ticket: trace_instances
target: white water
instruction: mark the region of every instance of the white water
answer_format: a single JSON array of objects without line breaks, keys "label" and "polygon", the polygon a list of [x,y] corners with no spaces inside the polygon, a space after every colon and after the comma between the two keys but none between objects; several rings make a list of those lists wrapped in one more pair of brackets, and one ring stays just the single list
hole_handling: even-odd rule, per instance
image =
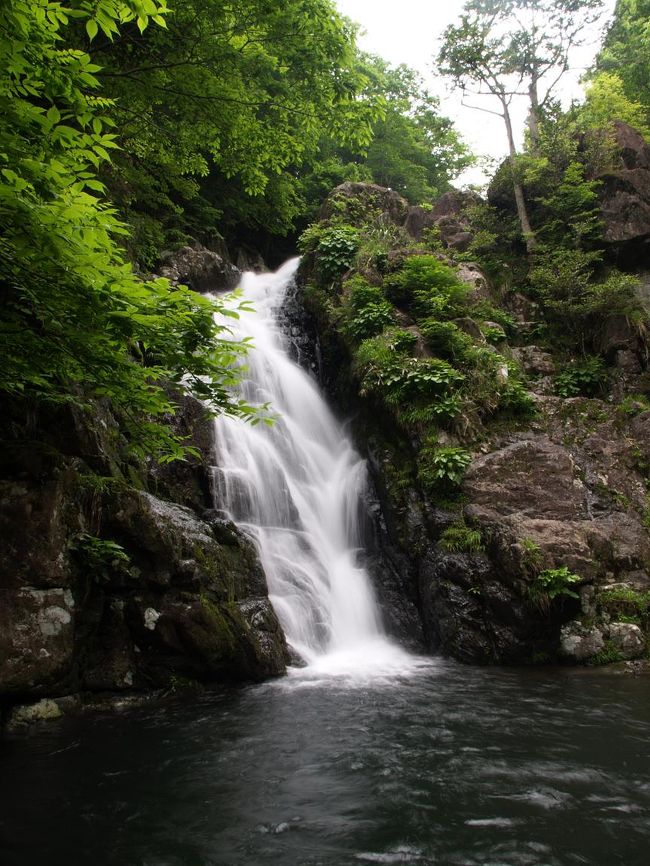
[{"label": "white water", "polygon": [[288,357],[287,340],[278,326],[277,313],[295,276],[299,259],[288,261],[276,274],[245,274],[241,286],[244,299],[253,305],[255,312],[243,312],[235,323],[228,322],[236,339],[251,337],[254,348],[248,353],[242,395],[249,404],[269,404],[278,417],[271,428],[262,423],[255,426],[235,418],[221,417],[216,420],[217,459],[216,492],[218,506],[254,539],[268,581],[269,595],[292,649],[306,662],[309,675],[397,673],[410,667],[410,656],[386,639],[368,575],[358,562],[360,543],[359,511],[366,480],[366,468],[347,435],[329,409],[312,378]]}]

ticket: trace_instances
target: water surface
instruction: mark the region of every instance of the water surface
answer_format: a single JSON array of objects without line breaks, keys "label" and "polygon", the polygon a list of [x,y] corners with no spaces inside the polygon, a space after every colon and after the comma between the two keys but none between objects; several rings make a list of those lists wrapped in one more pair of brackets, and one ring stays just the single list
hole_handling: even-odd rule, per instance
[{"label": "water surface", "polygon": [[272,683],[185,698],[125,714],[55,722],[28,737],[3,744],[0,765],[0,862],[5,866],[235,866],[358,866],[365,863],[387,863],[513,866],[571,864],[646,866],[650,852],[650,702],[648,680],[575,672],[478,669],[435,660],[427,666],[367,679],[302,673]]}]

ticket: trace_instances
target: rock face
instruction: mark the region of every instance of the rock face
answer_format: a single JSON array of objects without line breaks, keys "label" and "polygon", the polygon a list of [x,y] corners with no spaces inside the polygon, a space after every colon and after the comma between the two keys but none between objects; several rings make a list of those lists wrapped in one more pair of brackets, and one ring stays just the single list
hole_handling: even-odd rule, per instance
[{"label": "rock face", "polygon": [[[484,331],[499,332],[499,354],[518,365],[524,386],[535,402],[536,414],[526,420],[501,419],[495,424],[471,417],[435,428],[436,446],[461,446],[470,450],[472,460],[455,503],[420,484],[420,467],[427,444],[422,429],[368,391],[357,379],[349,342],[341,332],[342,308],[336,306],[336,287],[328,284],[322,304],[318,304],[318,276],[305,262],[301,280],[311,285],[303,300],[314,317],[309,324],[318,351],[323,384],[345,415],[353,416],[357,447],[367,455],[377,497],[369,507],[376,529],[370,549],[378,554],[370,563],[386,621],[397,637],[421,639],[425,646],[468,662],[527,663],[553,662],[600,663],[644,655],[650,633],[650,534],[648,530],[647,478],[650,465],[650,413],[643,398],[617,406],[624,394],[647,388],[639,372],[646,364],[645,346],[627,322],[609,319],[600,330],[600,353],[613,365],[616,387],[606,399],[555,397],[554,377],[563,370],[563,359],[533,342],[532,333],[540,322],[540,309],[524,295],[509,293],[500,298],[477,267],[463,263],[456,273],[473,290],[464,317],[452,321],[483,352],[498,351],[487,343]],[[438,206],[408,211],[384,204],[381,211],[417,238],[440,217],[463,211],[456,195],[446,195]],[[508,308],[512,322],[507,329],[472,315],[476,303]],[[408,358],[432,356],[406,311],[396,310],[395,324],[417,336]],[[344,189],[348,214],[365,213],[365,192],[353,184]],[[426,252],[417,248],[386,255],[388,278],[406,256]],[[362,272],[371,285],[381,285],[384,275],[379,270]],[[447,542],[455,530],[466,541],[457,548]],[[363,195],[363,206],[355,208],[355,194]],[[373,188],[372,196],[381,203],[384,194]]]},{"label": "rock face", "polygon": [[163,254],[159,271],[160,276],[166,277],[174,284],[184,284],[199,292],[215,292],[229,290],[236,287],[241,277],[241,271],[222,256],[198,245],[194,247],[188,246],[183,247],[177,251]]},{"label": "rock face", "polygon": [[209,480],[211,434],[200,403],[185,396],[174,423],[203,453],[191,463],[155,467],[139,489],[119,480],[98,486],[80,459],[60,458],[46,479],[25,475],[0,482],[0,595],[0,709],[17,703],[84,692],[143,691],[174,687],[187,681],[256,680],[284,673],[287,657],[285,639],[269,601],[264,574],[251,543],[231,524],[225,523],[212,508]]},{"label": "rock face", "polygon": [[431,209],[426,209],[420,206],[413,206],[409,208],[405,223],[405,227],[410,236],[417,240],[421,240],[426,230],[437,229],[444,247],[462,252],[466,251],[473,239],[473,235],[470,230],[469,221],[465,213],[466,209],[480,201],[480,197],[474,193],[452,190],[442,195]]},{"label": "rock face", "polygon": [[647,252],[650,241],[650,149],[641,135],[631,127],[619,121],[614,121],[614,135],[618,153],[618,167],[603,174],[599,178],[603,183],[601,195],[601,207],[604,224],[604,238],[607,243],[626,250],[629,246],[644,247]]}]

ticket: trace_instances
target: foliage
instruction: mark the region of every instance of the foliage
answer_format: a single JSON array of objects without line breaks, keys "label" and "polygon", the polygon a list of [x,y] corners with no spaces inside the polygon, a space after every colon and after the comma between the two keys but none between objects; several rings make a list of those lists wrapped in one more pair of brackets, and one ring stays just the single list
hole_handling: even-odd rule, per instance
[{"label": "foliage", "polygon": [[414,358],[406,356],[414,346],[414,335],[410,332],[395,328],[389,328],[380,335],[363,341],[356,351],[354,364],[355,370],[360,380],[360,396],[374,395],[383,400],[398,416],[408,423],[426,422],[453,417],[459,411],[459,403],[454,391],[463,381],[463,375],[443,360],[432,358]]},{"label": "foliage", "polygon": [[[598,192],[601,185],[599,181],[585,179],[585,165],[575,159],[567,165],[550,190],[539,196],[538,201],[542,208],[538,217],[541,222],[539,235],[547,243],[552,243],[556,246],[578,248],[598,242],[602,235],[602,221],[600,215]],[[541,166],[546,173],[548,170],[549,160],[544,159]],[[550,184],[550,179],[546,177],[546,187]]]},{"label": "foliage", "polygon": [[455,488],[459,486],[472,459],[470,454],[465,449],[458,447],[440,447],[436,445],[427,445],[421,451],[418,469],[418,477],[423,486],[430,491],[446,487]]},{"label": "foliage", "polygon": [[522,563],[529,572],[536,574],[540,572],[543,561],[543,555],[540,547],[532,538],[524,537],[518,541],[522,549]]},{"label": "foliage", "polygon": [[346,271],[352,266],[358,243],[357,231],[348,227],[336,227],[327,230],[323,233],[317,249],[317,261],[319,269],[325,279],[334,279]]},{"label": "foliage", "polygon": [[623,399],[617,408],[620,413],[631,418],[650,410],[650,401],[644,394],[630,394]]},{"label": "foliage", "polygon": [[473,342],[470,336],[461,330],[458,326],[451,322],[442,322],[433,318],[428,318],[419,322],[419,326],[428,347],[433,353],[444,358],[456,361],[461,360],[466,357],[469,351],[473,346]]},{"label": "foliage", "polygon": [[75,21],[82,23],[90,37],[100,31],[112,38],[132,20],[141,33],[150,19],[164,25],[165,3],[135,0],[75,2],[67,9],[49,0],[18,0],[0,8],[0,229],[0,289],[3,297],[0,332],[5,349],[0,368],[0,396],[23,409],[35,403],[75,405],[85,410],[97,399],[108,399],[125,432],[127,453],[171,459],[184,456],[184,448],[171,433],[163,417],[174,409],[160,384],[164,380],[183,383],[215,408],[247,415],[251,409],[233,403],[228,389],[236,377],[234,366],[244,347],[224,339],[225,326],[215,324],[214,312],[237,315],[220,301],[214,303],[182,287],[172,289],[166,280],[138,281],[124,260],[117,241],[127,232],[104,197],[104,187],[95,174],[99,165],[109,166],[109,152],[116,147],[108,100],[97,95],[97,67],[85,52],[69,47]]},{"label": "foliage", "polygon": [[360,341],[376,335],[393,322],[393,309],[391,305],[384,297],[381,288],[371,285],[363,278],[358,275],[343,283],[343,291],[345,298],[344,308],[346,319],[344,326],[345,331],[354,339]]},{"label": "foliage", "polygon": [[514,416],[525,417],[531,417],[535,415],[537,411],[535,401],[523,383],[518,378],[509,375],[506,381],[499,390],[499,397],[498,410],[503,413]]},{"label": "foliage", "polygon": [[393,69],[380,58],[364,56],[362,60],[364,72],[374,81],[377,92],[387,100],[386,114],[373,124],[373,136],[362,163],[369,171],[374,182],[397,191],[413,204],[433,200],[449,188],[449,181],[473,163],[473,158],[459,138],[449,119],[439,114],[439,100],[427,91],[420,75],[403,64]]},{"label": "foliage", "polygon": [[586,90],[585,104],[579,110],[579,124],[586,129],[607,129],[615,119],[628,124],[636,129],[646,138],[650,138],[650,131],[648,106],[629,98],[626,94],[623,80],[617,72],[610,72],[602,71],[592,78]]},{"label": "foliage", "polygon": [[96,61],[104,68],[100,75],[106,94],[115,100],[112,112],[123,149],[107,179],[117,204],[128,218],[144,212],[165,223],[165,228],[184,229],[190,201],[198,206],[197,228],[204,210],[216,207],[220,227],[242,223],[284,234],[304,208],[301,175],[317,158],[319,143],[325,135],[341,146],[366,148],[372,139],[372,123],[384,113],[384,98],[368,89],[369,80],[359,64],[354,25],[339,14],[331,0],[287,0],[280,5],[261,0],[184,0],[167,19],[167,28],[149,28],[140,34],[127,28],[110,40],[97,40]]},{"label": "foliage", "polygon": [[481,328],[482,333],[486,341],[487,342],[492,345],[496,345],[506,340],[506,333],[500,328],[484,324]]},{"label": "foliage", "polygon": [[541,250],[529,275],[530,285],[543,306],[546,318],[555,331],[571,344],[581,348],[593,341],[606,318],[616,315],[626,316],[631,322],[641,324],[646,318],[646,314],[634,291],[638,281],[633,277],[612,269],[604,279],[595,282],[595,269],[601,259],[601,253],[597,251],[570,250],[553,248]]},{"label": "foliage", "polygon": [[439,541],[439,547],[444,550],[455,552],[480,553],[485,550],[485,546],[483,542],[481,531],[468,527],[464,522],[460,521],[446,528],[442,534]]},{"label": "foliage", "polygon": [[461,91],[490,97],[492,107],[483,109],[503,117],[508,141],[510,178],[522,237],[530,254],[536,248],[536,241],[520,176],[511,114],[513,100],[519,96],[526,96],[529,102],[528,119],[529,140],[532,153],[538,156],[540,139],[539,123],[543,111],[552,98],[553,91],[570,66],[570,55],[584,40],[585,25],[596,21],[603,7],[602,0],[520,0],[500,0],[488,2],[484,0],[466,0],[459,23],[447,26],[438,58],[439,67]]},{"label": "foliage", "polygon": [[399,307],[413,311],[417,316],[441,318],[455,318],[465,311],[468,287],[459,280],[454,270],[433,255],[418,255],[408,257],[398,272],[387,277],[385,281],[386,293],[390,300]]},{"label": "foliage", "polygon": [[582,580],[581,576],[569,571],[568,567],[564,566],[558,568],[546,569],[536,574],[529,590],[530,597],[541,607],[546,607],[557,597],[579,598],[579,594],[574,591],[571,587]]},{"label": "foliage", "polygon": [[558,396],[566,398],[580,396],[592,397],[602,392],[607,381],[607,371],[604,361],[598,357],[590,357],[581,361],[573,363],[556,376],[554,382],[555,391]]},{"label": "foliage", "polygon": [[650,113],[650,34],[648,26],[650,19],[650,0],[618,0],[613,17],[606,34],[602,48],[597,58],[597,70],[616,74],[623,83],[625,93],[630,100],[641,103]]},{"label": "foliage", "polygon": [[650,626],[650,591],[640,592],[627,587],[616,587],[600,592],[597,596],[596,601],[600,608],[610,614],[615,621],[624,621],[619,618],[623,615],[636,617],[642,622]]},{"label": "foliage", "polygon": [[624,657],[611,640],[607,640],[601,650],[589,658],[587,663],[592,666],[600,666],[615,663],[621,661]]},{"label": "foliage", "polygon": [[130,563],[130,558],[122,546],[116,542],[109,539],[104,539],[82,532],[75,541],[74,550],[79,563],[85,571],[89,572],[95,580],[108,580],[111,571],[123,571]]}]

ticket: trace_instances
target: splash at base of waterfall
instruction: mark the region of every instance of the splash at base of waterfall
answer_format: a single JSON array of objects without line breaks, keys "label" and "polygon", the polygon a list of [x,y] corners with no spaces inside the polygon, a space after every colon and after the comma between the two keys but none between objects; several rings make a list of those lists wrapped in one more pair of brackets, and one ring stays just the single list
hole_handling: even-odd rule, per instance
[{"label": "splash at base of waterfall", "polygon": [[362,561],[360,522],[362,496],[367,482],[365,463],[355,451],[349,437],[333,415],[311,377],[290,359],[287,338],[278,325],[277,315],[294,280],[299,260],[293,259],[274,274],[245,274],[241,285],[244,300],[251,303],[255,312],[241,312],[234,326],[228,322],[235,339],[250,339],[253,346],[247,358],[241,390],[243,399],[252,404],[269,404],[278,417],[273,426],[247,424],[239,418],[221,417],[216,420],[217,464],[215,471],[216,505],[254,539],[268,583],[270,597],[291,648],[307,664],[292,674],[303,679],[313,676],[365,677],[406,673],[423,663],[386,639],[371,583]]}]

